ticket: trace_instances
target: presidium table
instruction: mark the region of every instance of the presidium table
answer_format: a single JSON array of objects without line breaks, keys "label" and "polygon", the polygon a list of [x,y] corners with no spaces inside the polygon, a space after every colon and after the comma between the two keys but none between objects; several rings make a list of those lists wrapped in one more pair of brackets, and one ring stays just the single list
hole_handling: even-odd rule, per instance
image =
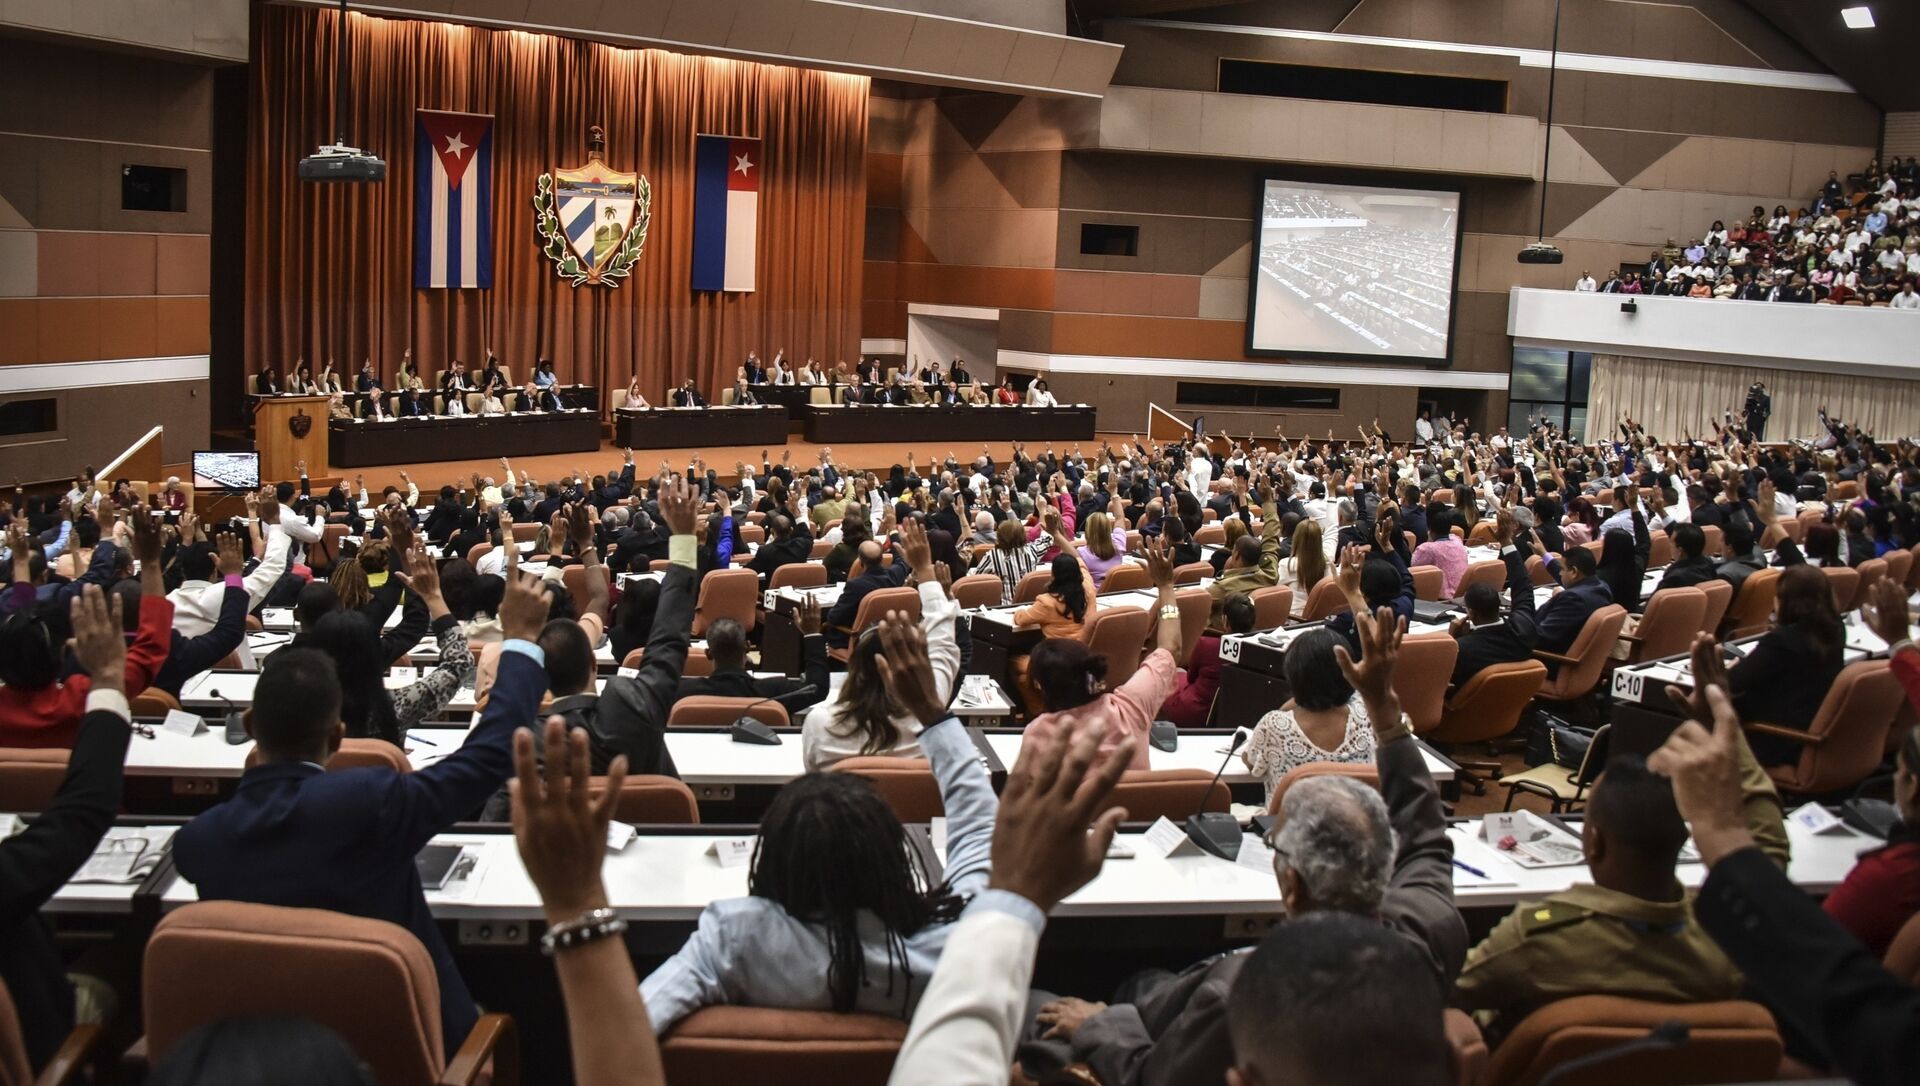
[{"label": "presidium table", "polygon": [[615,410],[615,445],[632,449],[685,448],[697,449],[730,446],[784,446],[788,439],[788,410],[782,405],[747,405],[739,406],[675,407]]},{"label": "presidium table", "polygon": [[949,442],[1004,440],[1032,441],[1092,440],[1095,435],[1095,409],[1085,404],[1054,407],[994,406],[963,406],[809,405],[803,434],[809,442],[825,444],[867,442]]},{"label": "presidium table", "polygon": [[595,452],[600,448],[600,419],[598,411],[591,408],[556,412],[530,412],[485,416],[425,416],[384,421],[332,420],[329,425],[330,461],[333,466],[347,468],[454,460],[477,460],[558,453]]}]

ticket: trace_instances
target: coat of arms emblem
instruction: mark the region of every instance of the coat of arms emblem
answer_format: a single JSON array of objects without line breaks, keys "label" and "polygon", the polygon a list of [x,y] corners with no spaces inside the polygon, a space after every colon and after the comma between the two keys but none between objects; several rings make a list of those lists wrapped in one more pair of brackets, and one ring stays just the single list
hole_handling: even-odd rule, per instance
[{"label": "coat of arms emblem", "polygon": [[555,264],[557,274],[574,285],[618,285],[641,257],[650,220],[651,186],[643,175],[612,170],[603,160],[605,134],[599,126],[591,127],[589,137],[589,161],[574,169],[558,169],[538,177],[534,199],[536,237],[544,254]]},{"label": "coat of arms emblem", "polygon": [[311,417],[301,410],[287,420],[291,434],[297,439],[305,438],[310,433],[313,421]]}]

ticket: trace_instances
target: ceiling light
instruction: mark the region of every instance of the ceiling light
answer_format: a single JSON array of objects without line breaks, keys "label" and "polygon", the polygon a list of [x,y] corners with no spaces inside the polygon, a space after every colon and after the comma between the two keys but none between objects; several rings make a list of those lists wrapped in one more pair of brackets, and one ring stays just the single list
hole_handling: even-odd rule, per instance
[{"label": "ceiling light", "polygon": [[1852,29],[1869,29],[1874,27],[1875,23],[1871,9],[1864,5],[1841,9],[1840,13],[1845,25]]}]

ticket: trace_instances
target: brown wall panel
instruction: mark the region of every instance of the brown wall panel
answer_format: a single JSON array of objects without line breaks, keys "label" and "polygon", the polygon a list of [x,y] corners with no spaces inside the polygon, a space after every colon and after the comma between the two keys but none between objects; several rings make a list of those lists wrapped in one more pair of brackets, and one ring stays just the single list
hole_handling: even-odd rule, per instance
[{"label": "brown wall panel", "polygon": [[1150,403],[1188,420],[1197,414],[1205,414],[1208,430],[1244,436],[1251,432],[1263,441],[1274,442],[1276,425],[1295,437],[1310,434],[1321,438],[1329,428],[1338,436],[1351,434],[1355,426],[1370,424],[1376,417],[1391,434],[1397,430],[1410,433],[1418,396],[1415,387],[1352,385],[1342,387],[1340,409],[1333,411],[1235,411],[1212,406],[1188,405],[1177,402],[1179,378],[1051,372],[1046,375],[1051,390],[1064,402],[1083,402],[1093,405],[1098,411],[1097,427],[1104,432],[1142,433]]},{"label": "brown wall panel", "polygon": [[1054,269],[957,266],[926,264],[904,264],[900,266],[899,297],[902,301],[965,305],[998,308],[1050,308],[1054,303]]},{"label": "brown wall panel", "polygon": [[160,357],[207,354],[210,348],[209,302],[206,297],[155,298],[156,313],[155,354]]},{"label": "brown wall panel", "polygon": [[208,294],[210,287],[210,238],[205,236],[176,234],[155,234],[156,254],[155,293],[164,295],[185,294]]},{"label": "brown wall panel", "polygon": [[38,337],[41,314],[39,299],[0,299],[0,329],[5,329],[5,333],[0,335],[0,365],[32,363],[40,361]]},{"label": "brown wall panel", "polygon": [[[163,452],[166,463],[186,461],[193,450],[207,448],[209,435],[206,381],[191,381],[68,389],[58,394],[63,401],[62,434],[50,440],[38,440],[0,449],[9,475],[31,482],[70,478],[77,464],[104,464],[155,425],[164,426]],[[48,393],[0,395],[0,401],[41,398]]]},{"label": "brown wall panel", "polygon": [[150,296],[99,299],[100,326],[97,359],[129,359],[150,358],[176,354],[206,353],[203,334],[202,347],[198,352],[156,350],[159,299]]},{"label": "brown wall panel", "polygon": [[106,296],[128,296],[151,295],[157,292],[157,234],[104,234],[99,236],[99,292]]},{"label": "brown wall panel", "polygon": [[40,299],[38,349],[34,361],[52,362],[100,359],[101,301],[93,298]]},{"label": "brown wall panel", "polygon": [[38,272],[39,294],[43,297],[79,297],[100,295],[101,235],[92,232],[70,231],[42,231],[38,240]]},{"label": "brown wall panel", "polygon": [[212,72],[206,67],[139,56],[125,52],[97,50],[50,43],[42,39],[0,38],[0,131],[200,149],[211,149]]}]

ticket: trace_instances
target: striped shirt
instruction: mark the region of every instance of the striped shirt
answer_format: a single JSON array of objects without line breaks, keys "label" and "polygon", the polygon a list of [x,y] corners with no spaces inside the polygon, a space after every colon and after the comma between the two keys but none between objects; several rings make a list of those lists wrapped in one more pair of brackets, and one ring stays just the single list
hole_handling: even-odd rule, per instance
[{"label": "striped shirt", "polygon": [[981,556],[971,569],[975,573],[990,573],[1000,578],[1002,585],[1002,604],[1013,604],[1016,587],[1021,579],[1039,566],[1052,546],[1051,536],[1043,536],[1039,539],[1009,551],[997,546]]}]

